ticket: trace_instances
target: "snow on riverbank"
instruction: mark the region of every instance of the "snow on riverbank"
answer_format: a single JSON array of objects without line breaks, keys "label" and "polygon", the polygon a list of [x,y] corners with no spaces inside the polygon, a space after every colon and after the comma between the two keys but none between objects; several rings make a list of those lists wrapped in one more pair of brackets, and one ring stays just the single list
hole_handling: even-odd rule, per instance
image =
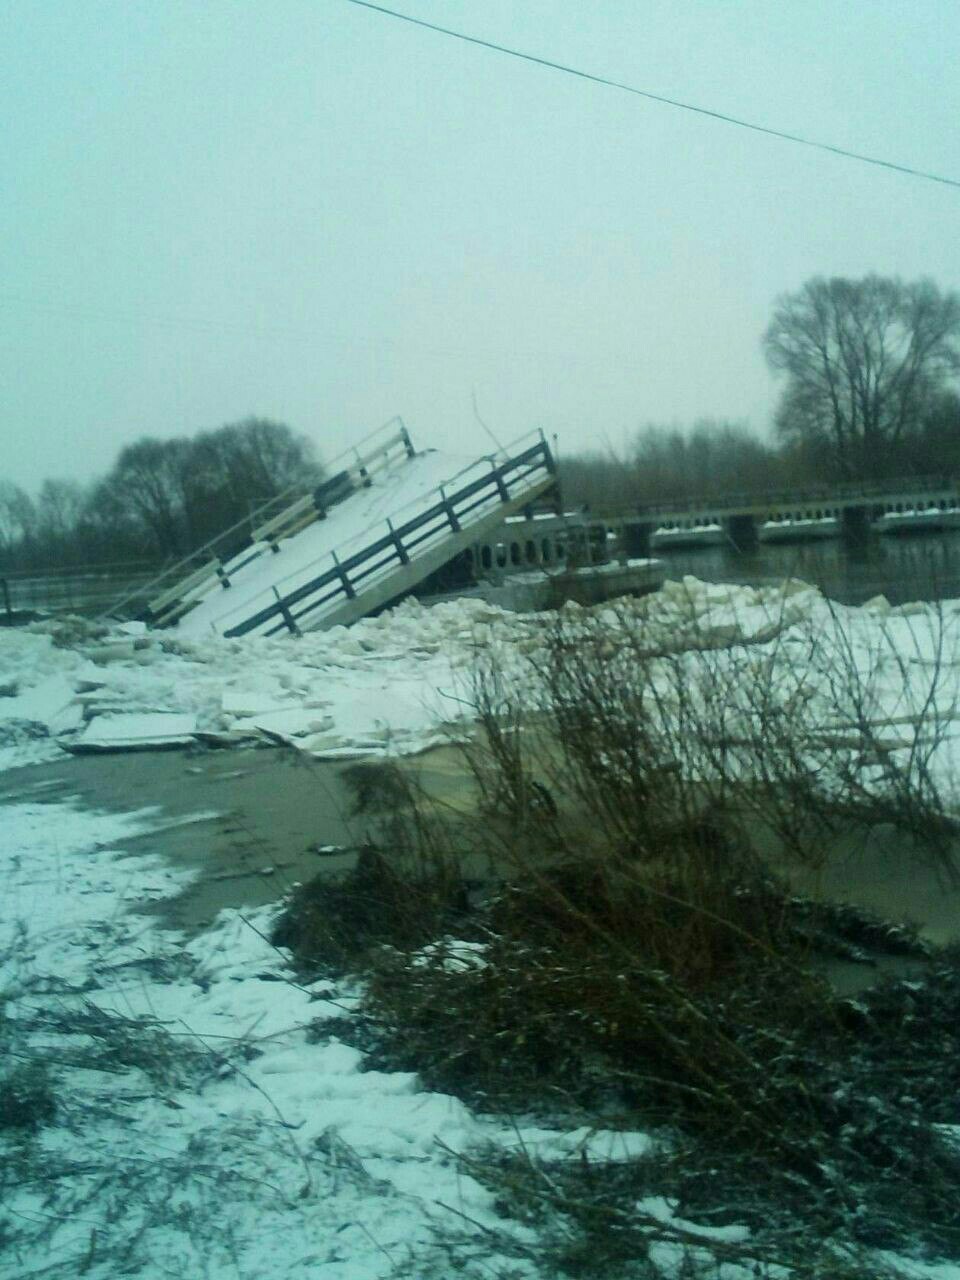
[{"label": "snow on riverbank", "polygon": [[[413,1074],[362,1072],[362,1054],[335,1039],[311,1044],[306,1028],[315,1019],[348,1017],[354,998],[321,982],[305,988],[294,981],[283,955],[264,941],[271,912],[223,912],[215,927],[188,941],[136,912],[137,904],[176,892],[186,878],[153,859],[125,852],[124,843],[157,823],[151,810],[123,816],[81,811],[69,803],[20,802],[3,806],[5,864],[0,905],[0,985],[6,996],[1,1027],[4,1078],[17,1062],[46,1078],[56,1105],[32,1141],[5,1122],[0,1131],[1,1277],[86,1275],[96,1280],[124,1275],[255,1278],[320,1274],[333,1280],[373,1280],[435,1250],[434,1227],[461,1228],[464,1214],[481,1230],[503,1230],[490,1193],[464,1174],[450,1154],[492,1141],[578,1156],[581,1149],[627,1155],[631,1136],[515,1129],[477,1120],[457,1099],[421,1091]],[[489,1236],[481,1237],[486,1266],[497,1259]],[[425,1262],[405,1275],[430,1275]]]},{"label": "snow on riverbank", "polygon": [[[542,1274],[523,1252],[531,1231],[497,1213],[495,1195],[472,1178],[455,1156],[494,1148],[557,1160],[628,1160],[655,1149],[646,1134],[579,1128],[564,1130],[479,1119],[453,1097],[422,1091],[414,1074],[363,1071],[363,1054],[331,1035],[314,1041],[309,1025],[349,1018],[357,996],[323,981],[304,986],[295,981],[284,955],[266,941],[273,909],[223,912],[214,927],[189,940],[136,912],[139,904],[176,893],[189,876],[124,847],[155,827],[159,817],[150,809],[127,815],[84,812],[71,803],[37,800],[4,805],[4,873],[0,898],[0,1099],[0,1280],[45,1276],[163,1280],[172,1275],[237,1280],[321,1275],[332,1280],[444,1279],[455,1274],[473,1280],[498,1275],[534,1280]],[[742,1268],[723,1266],[717,1280],[740,1280]]]}]

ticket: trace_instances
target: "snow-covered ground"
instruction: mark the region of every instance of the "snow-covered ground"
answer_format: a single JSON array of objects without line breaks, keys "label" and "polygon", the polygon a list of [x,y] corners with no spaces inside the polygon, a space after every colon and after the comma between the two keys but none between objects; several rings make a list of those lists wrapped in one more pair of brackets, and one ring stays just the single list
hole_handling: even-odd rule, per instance
[{"label": "snow-covered ground", "polygon": [[[360,1053],[340,1043],[310,1044],[304,1028],[315,1019],[349,1014],[353,997],[321,983],[310,989],[295,984],[283,957],[264,940],[270,913],[224,913],[215,927],[188,942],[135,912],[138,905],[176,891],[183,879],[158,861],[124,855],[124,841],[158,821],[151,811],[125,816],[84,812],[67,803],[20,802],[3,807],[4,867],[0,925],[4,1019],[24,1026],[3,1039],[23,1060],[48,1064],[59,1111],[41,1137],[39,1155],[51,1177],[16,1185],[14,1143],[6,1133],[0,1276],[34,1275],[272,1277],[315,1274],[348,1280],[382,1277],[417,1251],[430,1251],[434,1223],[458,1224],[457,1212],[495,1228],[490,1195],[459,1171],[449,1154],[491,1139],[516,1144],[524,1135],[477,1122],[455,1098],[423,1093],[412,1075],[360,1072]],[[95,1054],[101,1013],[139,1020],[131,1029],[139,1047],[127,1062]],[[528,1138],[576,1148],[589,1136],[536,1133]],[[183,1064],[149,1041],[158,1033],[189,1056]],[[97,1067],[85,1066],[92,1048]]]},{"label": "snow-covered ground", "polygon": [[[6,998],[0,1029],[26,1062],[48,1067],[59,1111],[38,1139],[45,1175],[31,1182],[26,1157],[7,1154],[0,1277],[52,1276],[239,1277],[323,1276],[335,1280],[462,1275],[537,1275],[531,1262],[501,1254],[500,1231],[523,1243],[525,1229],[499,1219],[491,1196],[449,1154],[490,1142],[576,1158],[583,1147],[624,1157],[649,1142],[645,1136],[514,1128],[477,1118],[454,1098],[422,1092],[414,1075],[363,1072],[361,1054],[337,1040],[312,1044],[306,1028],[316,1019],[349,1017],[356,993],[322,982],[306,988],[294,982],[285,956],[265,942],[273,910],[221,913],[214,927],[188,939],[136,910],[142,903],[178,892],[186,874],[124,847],[135,836],[165,822],[155,810],[123,815],[84,811],[68,799],[44,803],[42,787],[0,807],[3,867],[0,897],[0,985]],[[190,639],[128,628],[97,637],[84,626],[48,624],[0,632],[0,767],[51,760],[67,746],[120,748],[214,733],[221,741],[280,738],[318,755],[420,751],[454,725],[468,726],[469,675],[477,654],[494,648],[509,668],[537,655],[552,616],[508,614],[477,601],[455,601],[429,608],[409,603],[379,618],[293,640]],[[799,688],[795,664],[821,634],[837,636],[870,680],[870,706],[899,735],[935,711],[941,728],[957,715],[960,605],[833,610],[801,583],[763,591],[688,582],[669,586],[641,607],[667,638],[695,630],[703,644],[749,638],[751,662],[774,653],[790,689]],[[136,1020],[126,1056],[104,1059],[102,1027],[111,1014]],[[438,1229],[474,1238],[458,1263],[437,1238]],[[915,1265],[907,1275],[958,1280],[960,1268]],[[942,672],[934,707],[922,701],[925,677]],[[618,610],[595,610],[617,646]],[[953,766],[949,734],[939,764],[945,778]],[[739,1280],[745,1269],[726,1264],[715,1275]],[[668,1221],[666,1202],[641,1206]]]},{"label": "snow-covered ground", "polygon": [[[2,1060],[47,1070],[56,1105],[29,1157],[15,1131],[0,1133],[0,1277],[55,1276],[112,1280],[120,1274],[159,1280],[175,1275],[248,1280],[317,1274],[335,1280],[379,1280],[392,1276],[490,1276],[500,1264],[519,1277],[537,1273],[511,1252],[500,1257],[496,1242],[506,1231],[491,1194],[461,1169],[454,1155],[492,1144],[553,1159],[628,1159],[652,1147],[645,1134],[507,1125],[478,1119],[453,1097],[423,1092],[412,1074],[362,1071],[362,1054],[335,1039],[312,1044],[307,1030],[316,1020],[349,1018],[357,997],[324,981],[306,987],[295,982],[285,955],[266,942],[274,907],[253,913],[223,912],[214,927],[189,940],[136,912],[139,906],[177,892],[186,878],[157,859],[125,854],[124,842],[162,821],[154,810],[124,815],[91,812],[38,798],[3,806],[4,865],[0,908],[0,988],[3,992]],[[454,1263],[446,1236],[468,1237]],[[530,1235],[514,1223],[508,1235],[521,1245]]]}]

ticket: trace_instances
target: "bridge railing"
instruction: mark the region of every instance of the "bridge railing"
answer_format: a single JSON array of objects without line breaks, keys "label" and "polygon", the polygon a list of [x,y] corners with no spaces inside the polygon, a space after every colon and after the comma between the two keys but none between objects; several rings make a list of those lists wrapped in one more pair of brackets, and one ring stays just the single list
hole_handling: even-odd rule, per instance
[{"label": "bridge railing", "polygon": [[[137,612],[144,596],[150,599],[164,599],[174,593],[183,580],[214,575],[250,545],[258,528],[312,491],[313,485],[297,482],[257,507],[239,521],[161,572],[134,593],[129,593],[112,600],[100,617],[122,617],[132,604]],[[326,463],[324,469],[328,476],[335,477],[342,468],[355,466],[358,461],[361,471],[366,460],[359,452],[362,447],[377,453],[376,443],[401,436],[409,441],[403,420],[396,416]]]},{"label": "bridge railing", "polygon": [[86,615],[98,613],[122,591],[130,598],[145,604],[145,592],[161,567],[156,560],[131,560],[60,566],[13,571],[0,570],[0,621],[8,624],[23,614],[68,612]]},{"label": "bridge railing", "polygon": [[554,475],[555,463],[543,433],[538,430],[500,452],[472,462],[428,494],[422,495],[352,540],[319,558],[313,565],[296,569],[290,580],[279,579],[261,593],[262,603],[247,601],[217,622],[225,637],[236,637],[255,631],[271,635],[294,629],[305,620],[310,627],[339,604],[362,597],[363,593],[430,549],[477,523],[503,506],[529,495],[532,499]]},{"label": "bridge railing", "polygon": [[717,512],[768,505],[773,507],[800,506],[812,503],[823,504],[855,499],[881,498],[904,493],[915,494],[946,490],[957,491],[959,482],[954,478],[943,476],[903,477],[897,480],[859,482],[842,485],[768,491],[746,491],[733,494],[679,498],[652,504],[642,504],[633,509],[620,512],[622,516],[654,517],[661,514],[706,511]]}]

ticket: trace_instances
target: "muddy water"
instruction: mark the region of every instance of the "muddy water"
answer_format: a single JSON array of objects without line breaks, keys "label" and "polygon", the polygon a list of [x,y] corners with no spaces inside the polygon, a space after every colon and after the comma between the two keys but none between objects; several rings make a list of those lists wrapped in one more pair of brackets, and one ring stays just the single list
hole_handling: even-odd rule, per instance
[{"label": "muddy water", "polygon": [[[960,940],[960,883],[952,882],[936,859],[891,824],[881,824],[838,838],[825,857],[824,865],[817,870],[789,869],[773,835],[755,826],[756,852],[789,877],[797,891],[818,898],[847,902],[895,922],[916,926],[924,939],[937,946]],[[461,751],[455,747],[436,749],[407,763],[407,767],[417,772],[430,795],[457,809],[471,810],[470,782]],[[584,821],[584,813],[576,814],[563,806],[565,818],[571,822]],[[960,869],[960,841],[951,851],[956,866]],[[535,739],[540,753],[549,750],[542,737]]]},{"label": "muddy water", "polygon": [[814,896],[850,902],[888,919],[916,926],[927,942],[940,945],[960,940],[960,886],[952,882],[932,855],[914,846],[906,835],[889,825],[879,825],[866,832],[846,837],[832,849],[823,868],[815,872],[794,872],[791,878],[800,890]]},{"label": "muddy water", "polygon": [[[176,898],[154,906],[172,926],[193,930],[210,921],[221,907],[255,906],[278,899],[293,883],[313,876],[323,865],[338,869],[350,864],[352,854],[317,854],[317,846],[352,846],[364,837],[350,818],[350,799],[339,768],[305,760],[296,753],[273,749],[212,752],[150,752],[65,758],[61,763],[24,768],[0,776],[0,800],[51,801],[74,797],[86,808],[128,812],[156,805],[160,829],[123,842],[126,849],[154,853],[196,873],[196,881]],[[217,815],[189,822],[183,820],[201,813]]]},{"label": "muddy water", "polygon": [[[123,843],[126,847],[156,854],[196,873],[196,880],[174,899],[144,907],[160,913],[168,924],[191,931],[209,922],[222,907],[254,906],[278,900],[293,885],[324,871],[347,870],[368,833],[365,821],[351,816],[352,795],[341,764],[308,760],[293,751],[278,749],[247,750],[152,752],[66,758],[59,763],[17,770],[0,776],[0,800],[55,801],[74,796],[84,807],[120,812],[157,806],[159,829]],[[953,885],[895,829],[879,826],[838,842],[819,872],[794,871],[790,877],[799,891],[852,903],[890,919],[916,924],[925,938],[936,944],[960,940],[960,887]],[[473,808],[472,785],[459,750],[443,748],[400,762],[444,808],[470,817]],[[843,988],[853,990],[871,979],[862,965],[831,965],[831,977]],[[893,959],[883,970],[911,973],[916,962]]]},{"label": "muddy water", "polygon": [[[838,840],[818,870],[787,867],[777,859],[778,868],[798,891],[819,900],[848,903],[889,921],[914,926],[922,939],[936,947],[960,940],[960,886],[949,876],[941,862],[928,851],[915,846],[908,836],[886,823]],[[864,964],[830,957],[814,962],[840,994],[853,995],[881,977],[910,978],[920,976],[930,968],[930,962],[920,957],[874,951]],[[952,850],[953,859],[960,866],[960,849]]]},{"label": "muddy water", "polygon": [[[344,779],[345,765],[308,759],[292,749],[264,749],[157,751],[65,757],[58,763],[23,768],[0,775],[0,806],[7,801],[54,802],[73,797],[85,808],[124,812],[157,807],[157,830],[124,841],[124,848],[155,854],[195,873],[195,881],[175,898],[144,908],[161,914],[170,925],[190,931],[204,927],[221,908],[257,906],[279,900],[295,883],[308,880],[322,870],[340,872],[353,865],[356,847],[368,837],[367,823],[351,816],[353,794]],[[453,806],[462,801],[466,790],[463,772],[452,751],[443,750],[421,758],[414,766],[428,792]]]},{"label": "muddy water", "polygon": [[[782,847],[768,830],[754,826],[755,850],[792,884],[796,891],[820,900],[849,903],[889,921],[914,926],[924,940],[936,946],[960,941],[960,881],[951,878],[936,858],[890,824],[879,824],[837,839],[817,870],[805,869],[786,863]],[[441,748],[406,763],[420,777],[430,795],[469,815],[472,803],[471,788],[460,749]],[[819,965],[839,992],[851,995],[882,976],[911,977],[926,971],[929,962],[917,957],[875,953],[864,963],[825,958]],[[561,803],[564,819],[573,829],[590,818]],[[956,866],[960,869],[960,841],[950,852]],[[538,748],[542,753],[551,749],[538,737]]]}]

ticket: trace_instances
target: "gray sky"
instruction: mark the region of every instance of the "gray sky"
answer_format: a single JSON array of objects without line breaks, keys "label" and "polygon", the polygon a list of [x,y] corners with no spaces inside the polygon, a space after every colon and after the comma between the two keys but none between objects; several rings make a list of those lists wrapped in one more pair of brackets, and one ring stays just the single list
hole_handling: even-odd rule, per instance
[{"label": "gray sky", "polygon": [[[758,345],[775,297],[816,274],[930,276],[943,288],[960,289],[960,190],[913,179],[744,131],[460,43],[335,0],[139,0],[3,0],[0,20],[0,474],[32,490],[48,475],[88,479],[107,470],[121,445],[141,435],[185,435],[254,414],[278,418],[311,436],[327,459],[398,412],[420,445],[483,453],[490,443],[473,421],[473,391],[483,417],[504,441],[536,426],[559,435],[562,450],[619,445],[640,424],[726,416],[766,431],[777,392]],[[671,97],[960,179],[960,5],[954,0],[523,0],[395,0],[397,9]]]}]

